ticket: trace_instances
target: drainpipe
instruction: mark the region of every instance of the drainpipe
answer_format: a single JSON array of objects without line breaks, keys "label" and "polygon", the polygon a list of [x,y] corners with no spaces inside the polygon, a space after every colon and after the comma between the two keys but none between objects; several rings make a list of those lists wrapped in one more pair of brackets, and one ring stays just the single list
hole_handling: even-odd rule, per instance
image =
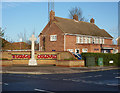
[{"label": "drainpipe", "polygon": [[66,34],[64,34],[64,51],[66,51]]},{"label": "drainpipe", "polygon": [[40,44],[40,35],[39,37],[39,51],[41,51],[41,50],[40,47],[41,49]]},{"label": "drainpipe", "polygon": [[100,44],[101,50],[101,54],[102,52],[102,44]]}]

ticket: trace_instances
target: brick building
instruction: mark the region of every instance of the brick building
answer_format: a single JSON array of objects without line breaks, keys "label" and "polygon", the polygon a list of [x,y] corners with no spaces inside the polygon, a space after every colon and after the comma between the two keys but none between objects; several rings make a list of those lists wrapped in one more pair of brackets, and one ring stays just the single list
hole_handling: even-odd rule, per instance
[{"label": "brick building", "polygon": [[24,42],[15,42],[11,43],[4,39],[5,38],[0,38],[0,41],[2,45],[0,48],[0,50],[4,50],[2,51],[9,50],[30,50],[31,49],[30,45]]},{"label": "brick building", "polygon": [[55,16],[55,12],[53,11],[51,11],[50,14],[50,21],[48,23],[39,35],[39,39],[40,41],[39,46],[39,50],[42,51],[68,51],[76,53],[88,52],[101,53],[99,52],[107,53],[111,53],[115,52],[118,47],[117,45],[113,45],[113,37],[103,29],[101,29],[95,25],[94,21],[96,21],[92,18],[90,21],[90,23],[88,22],[78,21],[78,16],[76,15],[73,16],[73,19],[69,19],[58,17]]},{"label": "brick building", "polygon": [[119,54],[120,52],[120,36],[115,40],[117,40],[118,50]]}]

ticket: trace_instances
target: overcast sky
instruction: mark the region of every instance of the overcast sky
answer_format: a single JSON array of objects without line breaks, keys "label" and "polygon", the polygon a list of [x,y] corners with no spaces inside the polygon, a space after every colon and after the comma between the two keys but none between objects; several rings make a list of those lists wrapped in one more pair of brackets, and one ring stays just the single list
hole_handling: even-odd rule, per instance
[{"label": "overcast sky", "polygon": [[[3,2],[2,5],[2,27],[5,28],[5,27],[7,28],[5,31],[5,37],[9,38],[7,39],[12,39],[12,41],[19,41],[18,34],[23,33],[26,31],[27,37],[28,39],[34,30],[37,38],[39,34],[48,22],[48,3],[46,2]],[[69,9],[71,9],[73,7],[80,7],[82,10],[83,15],[88,21],[89,23],[90,18],[94,18],[95,19],[95,23],[99,28],[104,29],[111,35],[116,39],[118,36],[118,2],[55,2],[54,7],[56,16],[65,18],[69,18]]]}]

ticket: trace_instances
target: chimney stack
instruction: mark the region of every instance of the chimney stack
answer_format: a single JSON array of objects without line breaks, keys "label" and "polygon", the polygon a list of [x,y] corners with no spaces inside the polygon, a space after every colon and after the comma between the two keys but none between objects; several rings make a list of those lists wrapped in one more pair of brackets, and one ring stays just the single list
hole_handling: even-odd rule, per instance
[{"label": "chimney stack", "polygon": [[95,21],[92,17],[90,20],[90,23],[95,23]]},{"label": "chimney stack", "polygon": [[74,14],[73,19],[76,19],[74,20],[78,21],[78,15]]},{"label": "chimney stack", "polygon": [[55,13],[52,9],[50,12],[50,23],[51,25],[53,21],[55,16]]}]

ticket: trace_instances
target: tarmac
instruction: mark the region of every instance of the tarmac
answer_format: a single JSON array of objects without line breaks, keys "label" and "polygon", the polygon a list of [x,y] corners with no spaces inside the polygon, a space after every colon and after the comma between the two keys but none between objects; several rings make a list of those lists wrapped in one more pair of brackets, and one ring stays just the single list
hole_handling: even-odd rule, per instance
[{"label": "tarmac", "polygon": [[42,65],[43,66],[39,65],[41,66],[14,66],[2,67],[0,73],[4,73],[19,74],[62,74],[77,73],[89,72],[98,71],[111,70],[116,69],[120,69],[119,67],[110,66],[102,67],[61,67],[50,65],[44,65],[46,66]]}]

